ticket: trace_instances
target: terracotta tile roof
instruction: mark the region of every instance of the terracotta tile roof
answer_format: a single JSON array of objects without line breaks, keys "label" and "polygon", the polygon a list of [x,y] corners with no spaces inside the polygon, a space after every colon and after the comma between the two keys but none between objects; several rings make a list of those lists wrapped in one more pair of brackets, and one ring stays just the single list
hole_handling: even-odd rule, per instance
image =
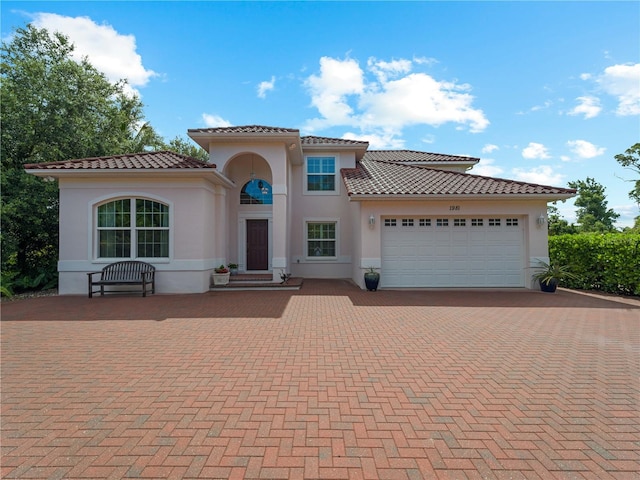
[{"label": "terracotta tile roof", "polygon": [[369,142],[348,139],[332,138],[328,137],[310,136],[302,136],[301,141],[302,145],[343,145],[354,146],[367,147]]},{"label": "terracotta tile roof", "polygon": [[376,161],[409,163],[414,162],[418,163],[427,162],[454,162],[475,163],[479,162],[479,158],[464,156],[452,155],[426,152],[409,150],[369,150],[364,155],[363,160],[372,160]]},{"label": "terracotta tile roof", "polygon": [[254,133],[263,134],[295,134],[300,132],[296,129],[255,125],[248,125],[246,126],[236,126],[222,127],[208,128],[188,129],[188,132],[193,133],[202,133],[225,134],[234,134],[247,133],[256,134]]},{"label": "terracotta tile roof", "polygon": [[464,173],[418,167],[407,165],[368,160],[359,162],[355,169],[342,169],[341,174],[349,195],[508,195],[572,195],[577,192],[572,189],[553,187],[497,178],[486,177]]},{"label": "terracotta tile roof", "polygon": [[24,169],[41,170],[45,169],[54,170],[120,170],[143,169],[215,169],[216,165],[203,162],[194,158],[169,151],[160,151],[158,152],[146,152],[140,153],[88,158],[45,163],[25,164]]}]

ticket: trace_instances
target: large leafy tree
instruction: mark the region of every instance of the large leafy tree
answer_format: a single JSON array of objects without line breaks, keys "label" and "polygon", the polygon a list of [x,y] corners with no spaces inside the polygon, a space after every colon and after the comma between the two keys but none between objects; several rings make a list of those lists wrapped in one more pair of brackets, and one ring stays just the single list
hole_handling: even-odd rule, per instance
[{"label": "large leafy tree", "polygon": [[[614,157],[619,164],[626,168],[633,170],[640,176],[640,143],[637,143],[626,150],[624,154],[619,154]],[[635,188],[629,192],[629,197],[634,200],[640,205],[640,178],[634,180]]]},{"label": "large leafy tree", "polygon": [[551,235],[574,234],[577,230],[575,226],[570,224],[567,220],[562,217],[556,205],[556,201],[552,204],[548,205],[547,209],[548,225],[548,234]]},{"label": "large leafy tree", "polygon": [[[636,172],[639,177],[630,181],[634,182],[634,188],[629,193],[629,197],[637,203],[640,208],[640,143],[637,143],[626,150],[624,154],[619,154],[614,157],[618,163],[624,167]],[[635,224],[632,230],[635,231],[640,231],[640,215],[635,218]]]},{"label": "large leafy tree", "polygon": [[85,59],[77,61],[72,58],[74,47],[65,36],[29,25],[23,29],[17,29],[9,43],[2,42],[0,67],[2,116],[0,154],[2,164],[1,181],[2,194],[0,206],[1,219],[3,280],[13,277],[14,285],[31,288],[55,278],[58,235],[58,192],[56,182],[45,182],[24,172],[23,164],[124,153],[140,147],[136,126],[142,122],[142,105],[139,99],[125,94],[125,82],[111,83]]},{"label": "large leafy tree", "polygon": [[615,220],[620,216],[609,208],[607,208],[608,203],[605,196],[605,188],[592,178],[588,177],[584,180],[579,180],[568,183],[571,188],[577,189],[578,195],[574,204],[578,207],[576,214],[580,232],[610,232],[615,230]]},{"label": "large leafy tree", "polygon": [[168,150],[188,156],[207,162],[209,160],[209,156],[208,152],[199,146],[181,137],[177,136],[163,147]]}]

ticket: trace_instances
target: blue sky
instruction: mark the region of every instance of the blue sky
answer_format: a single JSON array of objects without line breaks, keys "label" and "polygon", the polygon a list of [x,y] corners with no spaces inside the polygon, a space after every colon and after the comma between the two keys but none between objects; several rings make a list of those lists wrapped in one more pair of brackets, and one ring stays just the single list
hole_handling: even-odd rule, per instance
[{"label": "blue sky", "polygon": [[[85,56],[111,79],[127,78],[144,103],[146,120],[165,138],[185,137],[188,128],[257,124],[301,129],[302,134],[369,140],[371,149],[398,148],[481,157],[473,173],[560,186],[589,176],[605,186],[609,206],[621,214],[618,226],[631,225],[639,209],[627,196],[634,173],[619,166],[613,157],[640,141],[640,2],[64,2],[1,2],[3,40],[9,39],[13,29],[30,23],[67,34]],[[572,201],[559,206],[568,221],[575,219]]]}]

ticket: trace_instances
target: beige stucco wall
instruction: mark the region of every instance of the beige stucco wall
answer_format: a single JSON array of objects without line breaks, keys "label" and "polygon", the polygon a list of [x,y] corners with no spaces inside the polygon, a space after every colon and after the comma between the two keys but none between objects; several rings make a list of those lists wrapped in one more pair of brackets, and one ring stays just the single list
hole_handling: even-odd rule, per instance
[{"label": "beige stucco wall", "polygon": [[[229,191],[226,215],[230,230],[226,233],[227,260],[239,264],[241,272],[246,266],[244,262],[245,258],[242,247],[243,243],[244,221],[248,218],[265,218],[269,219],[270,252],[269,267],[272,271],[274,281],[280,281],[280,272],[290,270],[288,261],[290,248],[288,233],[290,229],[289,201],[290,169],[286,144],[282,142],[265,141],[253,143],[216,142],[210,145],[210,161],[216,165],[217,169],[237,185]],[[251,171],[258,178],[266,180],[272,185],[273,204],[269,206],[239,205],[240,189],[250,178]]]},{"label": "beige stucco wall", "polygon": [[[353,247],[355,235],[354,226],[356,209],[350,203],[346,194],[345,187],[339,174],[339,168],[353,168],[355,164],[355,155],[351,152],[338,152],[316,151],[309,149],[304,152],[305,156],[309,155],[336,156],[337,160],[336,193],[326,194],[305,193],[305,165],[292,165],[290,187],[291,201],[293,208],[291,212],[290,247],[290,272],[295,276],[310,278],[351,278],[353,274],[352,270],[353,262]],[[338,221],[338,244],[337,259],[325,260],[306,258],[305,225],[308,220],[319,221]]]},{"label": "beige stucco wall", "polygon": [[273,178],[270,166],[264,158],[254,152],[235,152],[230,159],[224,162],[225,167],[224,174],[235,183],[235,187],[227,190],[227,208],[226,213],[228,229],[226,235],[226,253],[227,263],[235,263],[240,265],[240,270],[244,269],[244,257],[240,250],[240,237],[243,232],[244,217],[250,212],[258,213],[271,218],[272,205],[239,205],[242,187],[251,179],[251,172],[255,173],[255,178],[266,180],[269,184],[273,185]]},{"label": "beige stucco wall", "polygon": [[[309,278],[349,278],[353,275],[352,268],[354,205],[349,203],[339,173],[339,168],[355,168],[355,152],[305,149],[304,155],[335,155],[337,159],[336,184],[339,190],[333,194],[305,194],[304,165],[293,165],[290,161],[285,143],[272,142],[238,143],[221,141],[210,145],[210,160],[216,167],[237,185],[228,191],[227,218],[229,229],[227,236],[227,258],[240,264],[241,271],[244,257],[241,250],[244,219],[253,217],[268,217],[270,221],[270,238],[271,254],[270,265],[275,280],[279,281],[279,276],[282,271]],[[306,259],[304,235],[305,220],[318,219],[337,220],[339,228],[338,258],[334,260]],[[273,194],[273,206],[239,206],[240,189],[250,178],[251,170],[257,178],[263,178],[271,183]]]},{"label": "beige stucco wall", "polygon": [[121,197],[144,197],[162,202],[170,205],[170,258],[151,261],[156,267],[156,284],[158,293],[203,292],[209,289],[209,276],[215,265],[223,261],[225,254],[222,233],[225,229],[224,202],[225,190],[202,179],[140,178],[127,180],[111,177],[98,180],[84,179],[60,179],[60,228],[59,289],[61,294],[87,294],[87,272],[99,270],[109,262],[96,258],[95,219],[94,209],[101,203]]},{"label": "beige stucco wall", "polygon": [[[387,216],[435,215],[460,217],[492,214],[522,216],[526,218],[524,233],[525,259],[525,278],[530,278],[532,266],[536,264],[538,259],[548,260],[548,248],[547,225],[539,225],[537,219],[543,214],[546,218],[547,204],[545,200],[510,200],[448,199],[440,200],[405,201],[400,200],[366,201],[361,202],[360,219],[357,223],[362,231],[360,250],[358,257],[354,263],[358,263],[352,278],[356,284],[364,288],[363,272],[370,266],[377,268],[381,267],[381,219]],[[375,227],[370,227],[367,222],[372,214],[375,219]],[[525,287],[532,288],[532,282],[526,282]]]},{"label": "beige stucco wall", "polygon": [[[336,193],[305,192],[305,165],[291,163],[286,143],[266,141],[259,143],[216,143],[211,145],[210,156],[220,172],[236,184],[225,188],[201,177],[196,172],[133,174],[127,172],[94,178],[60,178],[60,252],[59,269],[61,294],[87,294],[86,272],[100,270],[108,261],[95,259],[95,209],[98,204],[121,197],[142,197],[156,200],[170,205],[170,258],[153,261],[157,269],[157,293],[203,292],[208,290],[210,273],[218,264],[241,263],[243,226],[247,218],[269,218],[270,269],[276,282],[282,270],[305,278],[350,278],[363,288],[363,272],[369,267],[381,267],[381,219],[386,216],[419,215],[465,216],[484,215],[513,215],[525,218],[525,256],[523,268],[528,269],[539,259],[548,260],[547,225],[539,226],[536,219],[546,213],[546,200],[498,200],[468,199],[380,200],[350,201],[339,173],[340,168],[355,168],[355,153],[335,150],[305,148],[304,155],[336,155]],[[305,229],[307,221],[336,221],[338,226],[337,258],[324,260],[306,257]],[[240,190],[252,173],[272,184],[273,205],[239,205]],[[369,216],[374,216],[375,224],[369,225]]]}]

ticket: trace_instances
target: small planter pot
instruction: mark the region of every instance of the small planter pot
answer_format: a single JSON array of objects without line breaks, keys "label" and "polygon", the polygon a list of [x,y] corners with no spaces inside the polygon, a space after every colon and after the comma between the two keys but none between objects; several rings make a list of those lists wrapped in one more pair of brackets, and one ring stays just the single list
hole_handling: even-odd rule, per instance
[{"label": "small planter pot", "polygon": [[378,285],[380,278],[380,274],[377,272],[368,272],[364,274],[365,285],[368,291],[377,291]]},{"label": "small planter pot", "polygon": [[553,293],[557,290],[558,280],[554,279],[553,279],[548,282],[549,283],[541,282],[540,283],[540,288],[542,292]]},{"label": "small planter pot", "polygon": [[230,273],[228,272],[226,273],[213,273],[212,275],[213,285],[227,285],[229,282]]},{"label": "small planter pot", "polygon": [[230,268],[230,275],[234,275],[234,276],[238,274],[238,268]]}]

